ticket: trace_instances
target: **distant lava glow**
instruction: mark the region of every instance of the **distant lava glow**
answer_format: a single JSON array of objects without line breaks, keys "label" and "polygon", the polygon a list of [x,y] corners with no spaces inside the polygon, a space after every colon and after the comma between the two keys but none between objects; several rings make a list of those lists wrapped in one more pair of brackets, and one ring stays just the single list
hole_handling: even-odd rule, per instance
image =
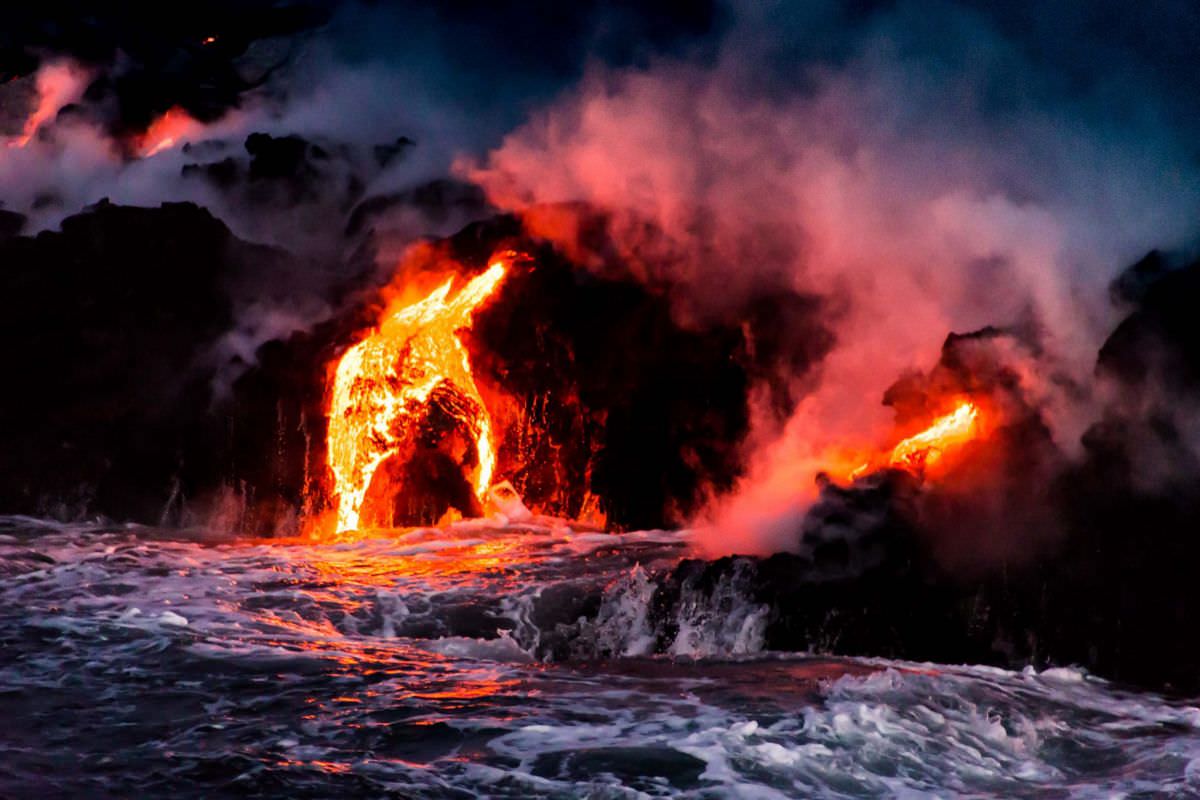
[{"label": "distant lava glow", "polygon": [[408,430],[423,411],[433,392],[440,387],[450,388],[466,399],[455,413],[474,439],[478,458],[472,480],[477,495],[482,499],[490,486],[496,460],[491,421],[473,377],[467,351],[457,333],[471,326],[473,312],[497,287],[507,271],[505,265],[497,261],[450,299],[451,278],[419,302],[388,312],[380,327],[344,353],[336,368],[329,414],[327,461],[333,475],[337,504],[337,533],[358,529],[363,502],[377,469],[389,457],[398,452]]},{"label": "distant lava glow", "polygon": [[194,135],[202,129],[202,125],[181,108],[176,106],[169,109],[159,117],[155,119],[137,141],[136,150],[140,157],[148,158],[177,146],[186,138]]}]

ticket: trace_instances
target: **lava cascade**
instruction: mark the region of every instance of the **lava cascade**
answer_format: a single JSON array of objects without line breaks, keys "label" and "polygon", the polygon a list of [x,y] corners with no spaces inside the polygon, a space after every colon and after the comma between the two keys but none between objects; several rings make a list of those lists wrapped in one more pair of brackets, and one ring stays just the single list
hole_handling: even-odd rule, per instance
[{"label": "lava cascade", "polygon": [[457,332],[471,327],[473,311],[492,294],[506,273],[506,265],[497,261],[450,299],[452,277],[423,299],[390,313],[378,329],[344,353],[335,371],[329,417],[327,459],[333,477],[337,504],[336,533],[357,529],[366,493],[379,466],[399,449],[411,425],[416,421],[435,390],[445,387],[457,392],[466,401],[455,405],[455,415],[473,435],[477,456],[472,481],[477,495],[482,498],[490,486],[496,462],[490,417],[472,375],[469,355]]}]

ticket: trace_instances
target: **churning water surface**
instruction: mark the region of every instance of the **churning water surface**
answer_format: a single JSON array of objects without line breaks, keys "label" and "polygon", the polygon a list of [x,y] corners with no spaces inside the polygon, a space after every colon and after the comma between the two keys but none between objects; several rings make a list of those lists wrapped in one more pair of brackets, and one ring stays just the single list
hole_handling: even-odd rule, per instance
[{"label": "churning water surface", "polygon": [[1200,796],[1200,710],[1189,704],[1122,690],[1073,669],[1034,672],[775,654],[761,649],[769,608],[750,604],[731,586],[679,606],[666,647],[653,604],[656,575],[686,553],[687,533],[588,534],[551,520],[515,527],[487,521],[392,533],[351,543],[318,545],[114,526],[66,526],[12,517],[0,519],[0,797],[430,797],[1027,797]]}]

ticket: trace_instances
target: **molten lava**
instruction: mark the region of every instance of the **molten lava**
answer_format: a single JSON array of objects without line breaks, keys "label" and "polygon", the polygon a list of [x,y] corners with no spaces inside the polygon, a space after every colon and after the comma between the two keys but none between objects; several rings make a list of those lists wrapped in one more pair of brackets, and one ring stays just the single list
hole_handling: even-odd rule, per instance
[{"label": "molten lava", "polygon": [[923,476],[942,459],[945,454],[981,436],[979,407],[973,402],[963,400],[949,413],[935,419],[927,428],[899,442],[886,457],[872,457],[847,474],[850,480],[854,480],[874,470],[884,467],[902,469]]},{"label": "molten lava", "polygon": [[139,157],[148,158],[178,145],[184,138],[194,135],[202,129],[202,125],[181,108],[175,105],[153,121],[142,136],[138,139],[136,147]]},{"label": "molten lava", "polygon": [[892,466],[921,471],[935,463],[949,449],[963,445],[976,436],[979,411],[976,405],[968,401],[962,401],[952,412],[936,419],[929,427],[917,434],[901,441],[893,450],[890,460]]},{"label": "molten lava", "polygon": [[457,333],[472,326],[472,312],[496,289],[507,268],[499,261],[467,284],[453,299],[448,299],[453,278],[419,301],[390,313],[378,329],[350,349],[341,358],[336,369],[329,417],[327,461],[333,474],[337,499],[337,533],[357,529],[364,499],[376,471],[386,459],[397,452],[435,390],[443,387],[454,390],[467,401],[456,405],[454,413],[474,438],[478,460],[473,475],[474,492],[482,499],[490,486],[496,460],[490,417],[473,378],[467,351]]},{"label": "molten lava", "polygon": [[55,62],[41,67],[36,77],[37,101],[36,105],[25,121],[21,134],[8,142],[9,148],[24,148],[33,138],[42,126],[58,113],[64,106],[78,99],[85,87],[87,75],[82,69],[69,62]]}]

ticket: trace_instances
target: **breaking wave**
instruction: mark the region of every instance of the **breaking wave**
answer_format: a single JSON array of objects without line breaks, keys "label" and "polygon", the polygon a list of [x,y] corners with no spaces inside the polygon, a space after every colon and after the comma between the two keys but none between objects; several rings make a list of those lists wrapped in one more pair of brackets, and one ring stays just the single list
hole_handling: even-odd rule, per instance
[{"label": "breaking wave", "polygon": [[0,737],[0,796],[227,796],[600,797],[830,797],[943,795],[1077,797],[1200,793],[1200,710],[1183,702],[1125,690],[1074,669],[1023,671],[772,653],[763,649],[770,605],[750,602],[738,569],[707,586],[685,581],[667,598],[662,575],[684,555],[690,533],[655,531],[614,535],[575,530],[561,521],[540,519],[517,526],[475,521],[336,544],[236,539],[213,531],[176,532],[98,524],[65,526],[10,516],[0,524],[0,695],[6,721]]}]

